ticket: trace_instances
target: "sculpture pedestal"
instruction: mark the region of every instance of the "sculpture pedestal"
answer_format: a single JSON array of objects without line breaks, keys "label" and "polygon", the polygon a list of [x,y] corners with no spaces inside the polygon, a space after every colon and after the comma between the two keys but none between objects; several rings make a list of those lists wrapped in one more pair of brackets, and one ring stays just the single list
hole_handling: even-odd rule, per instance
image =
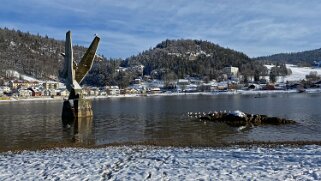
[{"label": "sculpture pedestal", "polygon": [[74,118],[89,117],[93,117],[92,104],[91,100],[81,99],[68,99],[70,100],[65,100],[63,104],[62,117],[63,120],[67,119],[72,120],[76,119]]}]

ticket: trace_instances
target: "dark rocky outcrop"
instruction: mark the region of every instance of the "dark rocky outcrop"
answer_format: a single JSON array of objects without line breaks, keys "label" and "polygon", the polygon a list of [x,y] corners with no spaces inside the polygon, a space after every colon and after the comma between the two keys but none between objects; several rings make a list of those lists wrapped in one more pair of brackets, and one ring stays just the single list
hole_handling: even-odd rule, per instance
[{"label": "dark rocky outcrop", "polygon": [[265,124],[275,125],[292,124],[296,123],[295,121],[276,117],[269,117],[265,115],[244,113],[240,111],[228,112],[223,112],[219,111],[221,112],[197,113],[193,113],[189,112],[188,115],[191,118],[196,119],[200,121],[221,122],[225,123],[231,126],[247,126],[252,125],[250,126],[267,125]]}]

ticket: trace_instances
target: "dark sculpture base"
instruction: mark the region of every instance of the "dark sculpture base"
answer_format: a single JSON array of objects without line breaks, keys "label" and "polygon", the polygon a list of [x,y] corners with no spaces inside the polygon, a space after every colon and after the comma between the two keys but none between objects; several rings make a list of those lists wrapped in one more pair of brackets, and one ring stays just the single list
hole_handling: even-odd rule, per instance
[{"label": "dark sculpture base", "polygon": [[90,100],[82,99],[72,99],[68,100],[65,100],[63,104],[62,117],[63,120],[74,120],[75,118],[88,117],[92,117],[93,115],[92,107],[92,103]]}]

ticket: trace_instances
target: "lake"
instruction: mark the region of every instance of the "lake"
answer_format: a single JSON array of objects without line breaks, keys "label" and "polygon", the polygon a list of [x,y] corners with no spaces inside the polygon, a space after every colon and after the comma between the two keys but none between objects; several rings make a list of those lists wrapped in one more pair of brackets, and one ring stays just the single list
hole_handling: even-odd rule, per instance
[{"label": "lake", "polygon": [[[231,143],[261,141],[270,142],[305,141],[321,141],[321,111],[320,107],[321,99],[321,94],[291,93],[293,94],[268,94],[257,97],[253,95],[190,95],[168,96],[156,96],[124,98],[119,97],[93,100],[94,117],[90,119],[80,119],[77,123],[71,122],[61,122],[62,101],[36,101],[4,102],[0,103],[0,150],[19,149],[28,148],[32,146],[51,145],[59,145],[59,144],[92,146],[110,144],[143,144],[189,146],[209,146],[224,143]],[[263,114],[296,120],[299,124],[287,125],[264,125],[242,130],[238,128],[229,126],[223,123],[201,122],[189,119],[186,112],[198,112],[221,111],[232,111],[236,110],[256,114]]]}]

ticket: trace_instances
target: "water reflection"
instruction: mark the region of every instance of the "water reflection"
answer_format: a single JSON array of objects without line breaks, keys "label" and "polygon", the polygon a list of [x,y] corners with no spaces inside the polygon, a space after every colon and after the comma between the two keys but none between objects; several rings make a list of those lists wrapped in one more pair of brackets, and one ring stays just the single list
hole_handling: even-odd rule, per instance
[{"label": "water reflection", "polygon": [[80,117],[82,118],[68,119],[63,119],[62,121],[63,131],[66,136],[69,136],[71,141],[75,143],[79,143],[87,145],[91,145],[95,144],[95,141],[93,135],[93,117]]}]

